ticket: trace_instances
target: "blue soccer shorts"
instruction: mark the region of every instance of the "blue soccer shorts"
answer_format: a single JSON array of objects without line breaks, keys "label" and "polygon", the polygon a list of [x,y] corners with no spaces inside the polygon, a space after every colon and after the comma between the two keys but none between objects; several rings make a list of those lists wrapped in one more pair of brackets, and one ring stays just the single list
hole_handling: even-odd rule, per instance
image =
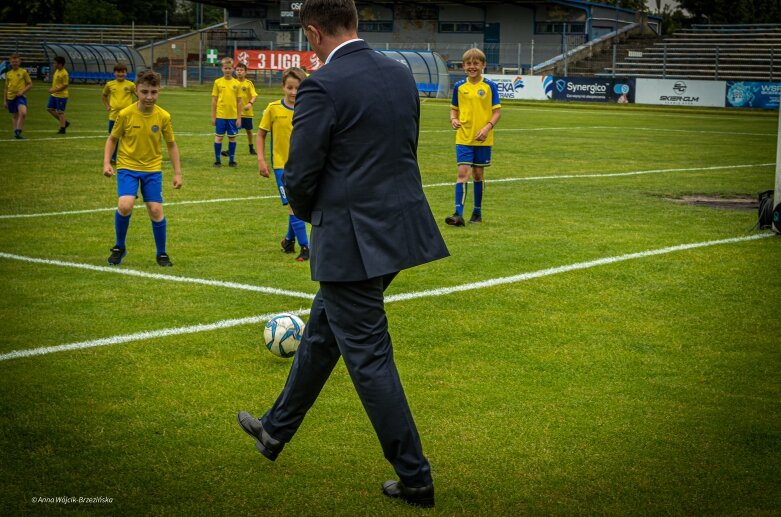
[{"label": "blue soccer shorts", "polygon": [[473,167],[489,167],[491,163],[491,146],[473,146],[458,144],[456,145],[457,165],[467,165]]},{"label": "blue soccer shorts", "polygon": [[52,109],[58,112],[64,112],[66,108],[68,98],[62,98],[58,97],[50,96],[47,106],[47,109]]},{"label": "blue soccer shorts", "polygon": [[238,129],[250,130],[250,131],[254,129],[253,124],[253,118],[251,117],[242,117],[241,122],[242,120],[241,127]]},{"label": "blue soccer shorts", "polygon": [[230,137],[235,137],[238,133],[236,125],[236,119],[225,119],[217,118],[215,126],[215,135],[221,137],[227,136]]},{"label": "blue soccer shorts", "polygon": [[24,105],[22,106],[27,106],[27,100],[25,96],[18,96],[13,99],[5,101],[9,112],[12,114],[18,113],[18,107]]},{"label": "blue soccer shorts", "polygon": [[163,203],[162,190],[162,172],[146,172],[134,171],[126,169],[117,169],[117,191],[119,197],[128,196],[138,197],[138,189],[140,185],[144,202],[152,202]]},{"label": "blue soccer shorts", "polygon": [[284,187],[283,178],[283,173],[284,169],[274,169],[274,173],[280,196],[281,202],[283,206],[288,205],[288,201],[286,195]]}]

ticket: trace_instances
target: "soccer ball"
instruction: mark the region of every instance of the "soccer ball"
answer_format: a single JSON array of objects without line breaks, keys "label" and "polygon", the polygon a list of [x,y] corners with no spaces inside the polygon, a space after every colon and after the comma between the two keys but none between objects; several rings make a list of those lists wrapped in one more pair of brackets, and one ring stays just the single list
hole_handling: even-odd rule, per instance
[{"label": "soccer ball", "polygon": [[303,321],[297,316],[287,313],[284,313],[273,316],[265,325],[264,330],[264,341],[267,348],[271,353],[280,357],[290,357],[294,355],[301,341],[305,325]]}]

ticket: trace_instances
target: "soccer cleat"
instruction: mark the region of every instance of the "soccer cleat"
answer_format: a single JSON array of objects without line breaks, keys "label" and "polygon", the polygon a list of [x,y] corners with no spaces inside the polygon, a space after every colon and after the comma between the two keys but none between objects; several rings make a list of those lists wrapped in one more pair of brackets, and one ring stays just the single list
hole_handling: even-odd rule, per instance
[{"label": "soccer cleat", "polygon": [[470,224],[477,223],[482,223],[482,219],[481,214],[473,212],[469,221]]},{"label": "soccer cleat", "polygon": [[22,140],[26,140],[26,138],[21,135],[21,133],[17,134],[15,134],[15,139]]},{"label": "soccer cleat", "polygon": [[299,255],[297,256],[295,260],[301,262],[309,260],[310,256],[310,252],[309,248],[305,246],[301,246]]},{"label": "soccer cleat", "polygon": [[58,134],[66,134],[66,128],[64,127],[60,127],[58,131]]},{"label": "soccer cleat", "polygon": [[213,168],[220,168],[222,165],[220,161],[215,161],[213,165]]},{"label": "soccer cleat", "polygon": [[233,161],[232,161],[227,164],[231,167],[236,168],[237,166],[237,162]]},{"label": "soccer cleat", "polygon": [[157,264],[162,267],[169,267],[173,266],[172,261],[171,263],[170,258],[166,253],[162,253],[156,257]]},{"label": "soccer cleat", "polygon": [[445,220],[446,224],[454,226],[465,226],[465,222],[463,218],[460,214],[456,213],[455,212],[452,216],[448,216]]},{"label": "soccer cleat", "polygon": [[250,148],[249,153],[251,155],[257,155],[257,154],[254,148]]},{"label": "soccer cleat", "polygon": [[227,157],[229,156],[229,152],[225,150],[224,150],[220,153],[222,157]]},{"label": "soccer cleat", "polygon": [[126,255],[126,248],[117,246],[115,246],[110,250],[111,254],[108,259],[108,264],[114,266],[120,265],[123,259]]},{"label": "soccer cleat", "polygon": [[282,251],[286,253],[294,253],[295,251],[295,241],[293,240],[287,240],[285,237],[281,242]]},{"label": "soccer cleat", "polygon": [[67,128],[71,125],[70,121],[68,121],[66,120],[65,128]]}]

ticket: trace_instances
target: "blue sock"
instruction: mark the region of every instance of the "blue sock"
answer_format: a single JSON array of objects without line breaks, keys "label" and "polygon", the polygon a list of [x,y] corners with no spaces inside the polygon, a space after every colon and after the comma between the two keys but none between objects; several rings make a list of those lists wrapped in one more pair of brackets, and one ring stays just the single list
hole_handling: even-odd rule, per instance
[{"label": "blue sock", "polygon": [[306,229],[306,225],[304,221],[299,219],[295,215],[291,215],[291,225],[300,246],[309,247],[309,243]]},{"label": "blue sock", "polygon": [[289,220],[288,224],[287,233],[285,239],[289,241],[293,241],[295,238],[295,234],[293,224],[293,219],[297,219],[293,214],[289,214]]},{"label": "blue sock", "polygon": [[455,189],[455,209],[457,214],[463,215],[464,204],[468,190],[468,183],[463,183],[457,182]]},{"label": "blue sock", "polygon": [[125,247],[126,237],[128,231],[131,215],[125,216],[121,215],[118,210],[115,213],[115,227],[116,241],[115,245],[119,247],[124,248]]},{"label": "blue sock", "polygon": [[222,162],[221,161],[221,155],[222,145],[221,141],[220,143],[215,142],[214,144],[214,148],[216,160],[214,160],[218,163]]},{"label": "blue sock", "polygon": [[161,221],[152,221],[152,229],[157,251],[157,256],[166,252],[167,224],[167,221],[164,217]]},{"label": "blue sock", "polygon": [[237,144],[234,140],[233,142],[229,142],[228,148],[229,156],[229,161],[234,163],[235,159],[235,152]]},{"label": "blue sock", "polygon": [[481,214],[481,206],[483,191],[483,181],[474,181],[473,184],[474,190],[473,195],[474,193],[474,206],[473,213],[477,214]]}]

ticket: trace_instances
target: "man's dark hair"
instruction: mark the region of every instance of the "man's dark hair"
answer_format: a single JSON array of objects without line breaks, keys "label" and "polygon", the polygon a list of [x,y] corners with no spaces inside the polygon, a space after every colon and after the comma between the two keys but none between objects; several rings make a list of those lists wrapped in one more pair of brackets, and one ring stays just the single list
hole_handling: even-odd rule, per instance
[{"label": "man's dark hair", "polygon": [[114,67],[114,72],[123,72],[121,71],[127,72],[128,69],[126,64],[121,62],[118,62]]},{"label": "man's dark hair", "polygon": [[156,87],[160,86],[161,78],[160,74],[157,73],[150,69],[147,69],[137,75],[136,82],[138,84],[148,84],[149,86]]},{"label": "man's dark hair", "polygon": [[354,0],[305,0],[299,12],[300,21],[303,27],[310,25],[315,26],[326,34],[331,36],[339,34],[343,32],[353,32],[357,30],[358,16]]},{"label": "man's dark hair", "polygon": [[60,65],[64,65],[65,63],[65,58],[61,56],[55,56],[54,58],[54,62],[60,64]]}]

